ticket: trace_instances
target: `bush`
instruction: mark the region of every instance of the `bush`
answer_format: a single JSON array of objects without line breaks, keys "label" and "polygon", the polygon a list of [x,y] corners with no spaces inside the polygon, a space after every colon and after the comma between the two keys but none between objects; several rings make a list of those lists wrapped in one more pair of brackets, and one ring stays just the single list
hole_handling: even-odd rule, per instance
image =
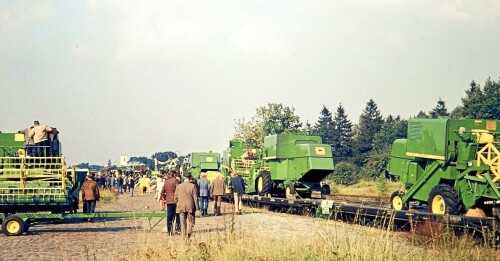
[{"label": "bush", "polygon": [[359,180],[358,169],[354,164],[347,162],[341,162],[336,165],[336,167],[334,173],[333,173],[331,178],[336,184],[345,185],[351,185],[357,183]]},{"label": "bush", "polygon": [[376,181],[377,187],[378,192],[382,195],[383,195],[387,194],[388,190],[388,184],[387,180],[385,176],[385,174],[381,174],[377,179]]},{"label": "bush", "polygon": [[360,176],[365,179],[369,179],[374,180],[381,175],[384,175],[390,156],[390,151],[391,150],[387,149],[382,151],[373,151],[369,153],[366,160],[364,165],[360,171]]}]

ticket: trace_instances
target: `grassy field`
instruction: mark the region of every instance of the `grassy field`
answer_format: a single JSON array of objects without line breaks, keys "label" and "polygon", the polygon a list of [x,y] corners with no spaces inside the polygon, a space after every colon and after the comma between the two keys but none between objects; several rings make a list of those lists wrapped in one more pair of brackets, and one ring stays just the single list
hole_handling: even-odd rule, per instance
[{"label": "grassy field", "polygon": [[424,224],[407,232],[395,232],[390,229],[377,228],[332,221],[267,213],[255,218],[270,218],[277,215],[285,222],[289,222],[291,226],[286,229],[255,225],[239,224],[238,217],[229,214],[219,232],[215,232],[199,234],[189,241],[176,241],[168,236],[156,241],[147,241],[138,249],[134,259],[139,260],[296,260],[471,260],[500,260],[500,252],[494,248],[481,246],[471,236],[458,236],[435,224]]},{"label": "grassy field", "polygon": [[332,190],[337,190],[336,193],[343,194],[362,195],[367,196],[389,196],[395,191],[400,189],[400,183],[398,182],[384,181],[385,187],[385,191],[382,191],[380,183],[377,183],[377,181],[371,181],[361,180],[360,182],[350,186],[345,186],[341,185],[331,184]]}]

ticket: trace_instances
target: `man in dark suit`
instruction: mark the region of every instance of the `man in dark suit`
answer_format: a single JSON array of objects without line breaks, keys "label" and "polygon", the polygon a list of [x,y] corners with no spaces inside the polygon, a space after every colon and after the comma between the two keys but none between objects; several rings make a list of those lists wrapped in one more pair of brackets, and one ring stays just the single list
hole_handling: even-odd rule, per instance
[{"label": "man in dark suit", "polygon": [[181,232],[184,238],[190,238],[194,224],[195,216],[196,212],[199,211],[198,191],[195,185],[190,181],[191,173],[187,172],[184,176],[184,181],[176,187],[175,193],[176,209],[176,213],[178,213],[180,217]]}]

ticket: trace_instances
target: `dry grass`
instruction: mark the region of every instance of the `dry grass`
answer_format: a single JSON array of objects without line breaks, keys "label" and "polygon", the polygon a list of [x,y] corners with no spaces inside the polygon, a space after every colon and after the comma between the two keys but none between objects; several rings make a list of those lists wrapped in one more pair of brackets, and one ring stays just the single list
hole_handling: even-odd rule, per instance
[{"label": "dry grass", "polygon": [[142,245],[137,249],[133,259],[138,260],[291,260],[455,260],[500,260],[500,252],[492,248],[479,247],[475,241],[470,237],[465,236],[461,237],[451,234],[444,235],[440,232],[428,235],[423,228],[416,228],[410,232],[395,232],[390,229],[378,228],[355,225],[340,222],[293,216],[285,216],[281,214],[256,214],[252,219],[252,224],[247,224],[239,216],[227,215],[221,223],[209,229],[196,231],[194,237],[188,241],[181,240],[180,236],[168,237],[161,233],[161,240],[149,240],[141,239]]},{"label": "dry grass", "polygon": [[[101,190],[99,191],[100,195],[100,199],[99,204],[108,204],[113,203],[117,200],[118,194],[117,192],[112,192],[109,190]],[[81,191],[79,194],[79,209],[83,209],[83,201]]]},{"label": "dry grass", "polygon": [[369,181],[363,180],[353,185],[349,186],[335,185],[339,190],[340,195],[341,194],[361,195],[368,196],[390,196],[394,191],[399,190],[401,186],[399,182],[393,182],[387,181],[387,193],[381,193],[378,188],[376,181]]}]

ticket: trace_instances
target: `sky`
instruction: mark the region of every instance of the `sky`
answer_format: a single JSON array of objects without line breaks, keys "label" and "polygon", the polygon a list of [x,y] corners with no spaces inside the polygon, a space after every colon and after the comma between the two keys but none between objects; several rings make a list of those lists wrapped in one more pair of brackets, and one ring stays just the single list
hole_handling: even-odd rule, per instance
[{"label": "sky", "polygon": [[367,0],[363,1],[272,1],[134,1],[114,0],[62,1],[0,1],[0,132],[15,132],[30,126],[36,120],[58,129],[64,153],[70,165],[85,162],[96,164],[118,163],[120,155],[149,157],[156,152],[173,151],[183,155],[196,151],[223,151],[234,134],[236,120],[250,118],[260,106],[277,103],[292,107],[303,122],[316,123],[323,105],[334,112],[341,103],[352,122],[357,122],[369,99],[373,99],[383,115],[399,115],[404,118],[412,117],[420,111],[430,111],[441,97],[450,111],[459,104],[472,79],[482,85],[490,77],[497,81],[500,76],[500,1],[430,1]]}]

